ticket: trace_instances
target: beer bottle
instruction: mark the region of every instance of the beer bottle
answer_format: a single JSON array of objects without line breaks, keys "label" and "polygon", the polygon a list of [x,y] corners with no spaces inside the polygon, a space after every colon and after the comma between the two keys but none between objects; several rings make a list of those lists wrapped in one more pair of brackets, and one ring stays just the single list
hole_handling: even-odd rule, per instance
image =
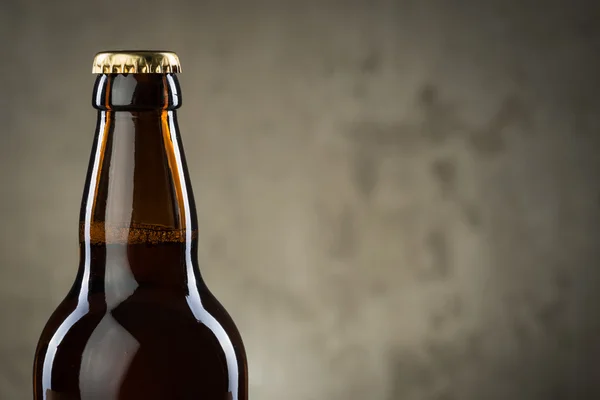
[{"label": "beer bottle", "polygon": [[35,355],[33,380],[35,400],[247,400],[247,367],[244,346],[232,319],[207,288],[201,276],[197,262],[198,230],[194,200],[176,115],[182,101],[180,87],[176,75],[181,69],[177,55],[171,52],[145,51],[99,52],[94,59],[93,72],[97,74],[92,101],[97,111],[97,123],[80,213],[80,262],[74,284],[43,330]]}]

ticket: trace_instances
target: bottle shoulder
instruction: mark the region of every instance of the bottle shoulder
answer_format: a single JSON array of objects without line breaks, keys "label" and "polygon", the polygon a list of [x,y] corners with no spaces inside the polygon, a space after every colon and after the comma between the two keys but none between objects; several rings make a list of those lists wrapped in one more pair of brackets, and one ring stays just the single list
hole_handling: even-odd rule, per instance
[{"label": "bottle shoulder", "polygon": [[238,338],[239,334],[232,318],[223,306],[204,284],[200,284],[198,289],[199,297],[190,296],[180,291],[161,288],[147,287],[143,285],[138,286],[131,295],[116,304],[107,305],[105,293],[101,292],[89,294],[85,302],[80,302],[75,293],[66,297],[58,306],[48,321],[42,335],[41,341],[48,341],[57,334],[66,334],[72,331],[80,331],[84,326],[97,324],[102,319],[109,316],[124,329],[128,331],[142,330],[147,331],[159,331],[165,327],[177,331],[188,329],[195,329],[199,326],[215,325],[217,323],[229,334]]},{"label": "bottle shoulder", "polygon": [[[168,388],[186,388],[185,394],[194,393],[201,397],[211,393],[241,393],[245,390],[246,362],[244,347],[236,327],[225,310],[207,289],[200,290],[202,303],[191,302],[189,296],[162,290],[140,286],[133,294],[110,309],[99,295],[90,296],[90,301],[82,305],[74,298],[68,298],[63,301],[51,318],[40,340],[34,368],[41,384],[46,380],[44,391],[50,389],[67,393],[103,393],[109,390],[124,392],[134,391],[140,381],[152,381],[154,386],[153,392],[169,397]],[[121,382],[117,387],[110,389],[110,382]],[[110,399],[114,395],[106,393],[105,398]]]}]

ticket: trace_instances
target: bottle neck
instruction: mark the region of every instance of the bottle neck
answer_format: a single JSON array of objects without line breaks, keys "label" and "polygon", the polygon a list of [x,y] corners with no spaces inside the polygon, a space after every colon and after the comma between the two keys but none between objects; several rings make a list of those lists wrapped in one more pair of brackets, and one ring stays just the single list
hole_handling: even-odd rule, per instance
[{"label": "bottle neck", "polygon": [[87,177],[80,217],[80,242],[91,244],[133,244],[188,243],[196,240],[197,222],[194,202],[176,117],[176,110],[181,104],[179,85],[174,74],[108,74],[98,76],[93,97],[93,105],[98,111],[98,122]]}]

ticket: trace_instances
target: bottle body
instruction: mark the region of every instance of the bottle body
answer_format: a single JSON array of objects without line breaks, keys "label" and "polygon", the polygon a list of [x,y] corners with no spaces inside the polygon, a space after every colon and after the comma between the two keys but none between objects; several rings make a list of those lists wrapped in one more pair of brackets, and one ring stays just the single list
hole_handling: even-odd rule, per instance
[{"label": "bottle body", "polygon": [[198,233],[193,197],[175,112],[181,103],[178,82],[173,74],[103,74],[97,78],[93,102],[98,111],[98,123],[82,202],[80,222],[80,264],[75,283],[46,325],[39,342],[34,363],[34,399],[105,400],[163,399],[247,400],[247,365],[242,339],[231,318],[207,288],[201,277],[196,256]]}]

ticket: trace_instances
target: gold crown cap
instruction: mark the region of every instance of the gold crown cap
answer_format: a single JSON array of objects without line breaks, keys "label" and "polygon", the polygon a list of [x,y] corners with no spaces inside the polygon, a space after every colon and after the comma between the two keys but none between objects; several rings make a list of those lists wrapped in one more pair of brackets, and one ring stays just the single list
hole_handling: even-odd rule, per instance
[{"label": "gold crown cap", "polygon": [[139,74],[152,73],[181,73],[181,67],[179,59],[175,52],[166,51],[105,51],[97,53],[94,58],[92,72],[96,74],[123,73],[135,73]]}]

